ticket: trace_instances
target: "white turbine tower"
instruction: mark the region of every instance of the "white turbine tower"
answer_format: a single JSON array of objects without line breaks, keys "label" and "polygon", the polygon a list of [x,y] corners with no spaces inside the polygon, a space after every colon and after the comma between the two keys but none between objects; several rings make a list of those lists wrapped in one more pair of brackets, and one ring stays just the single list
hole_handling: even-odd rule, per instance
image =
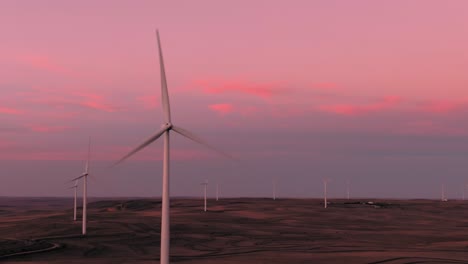
[{"label": "white turbine tower", "polygon": [[219,199],[219,184],[217,181],[216,186],[216,201],[220,200]]},{"label": "white turbine tower", "polygon": [[83,178],[83,209],[82,216],[82,234],[86,236],[87,226],[87,176],[89,175],[89,171],[90,151],[90,139],[89,137],[88,150],[88,156],[87,161],[85,167],[85,172],[80,176],[71,181],[75,180],[76,181],[82,178]]},{"label": "white turbine tower", "polygon": [[74,215],[73,220],[76,221],[77,219],[77,192],[78,184],[78,180],[76,180],[75,183],[76,184],[68,189],[74,189]]},{"label": "white turbine tower", "polygon": [[161,225],[161,237],[160,260],[161,264],[169,264],[170,232],[170,207],[169,168],[170,170],[169,161],[169,139],[170,131],[173,131],[187,138],[212,149],[230,158],[230,156],[216,149],[209,145],[200,138],[194,135],[190,132],[182,128],[176,126],[172,124],[171,119],[169,99],[164,65],[161,45],[158,31],[156,31],[158,46],[160,69],[162,102],[164,122],[161,129],[145,141],[114,164],[114,166],[120,163],[158,139],[159,137],[163,136],[164,140],[163,176],[162,191],[162,202]]},{"label": "white turbine tower", "polygon": [[200,184],[204,186],[204,210],[206,213],[207,209],[207,190],[208,182],[209,181],[205,180],[206,181]]}]

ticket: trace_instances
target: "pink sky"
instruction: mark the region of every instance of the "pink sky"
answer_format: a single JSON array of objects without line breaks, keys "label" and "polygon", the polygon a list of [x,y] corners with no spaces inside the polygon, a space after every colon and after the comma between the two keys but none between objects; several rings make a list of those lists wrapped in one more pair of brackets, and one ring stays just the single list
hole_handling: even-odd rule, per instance
[{"label": "pink sky", "polygon": [[[194,132],[226,151],[251,162],[268,159],[272,168],[288,157],[303,160],[295,177],[319,184],[322,175],[309,175],[312,169],[306,158],[316,158],[323,173],[333,173],[332,177],[358,177],[352,170],[328,172],[326,164],[345,157],[366,159],[397,158],[396,163],[385,164],[381,169],[410,163],[408,174],[417,171],[415,158],[430,157],[433,190],[447,177],[456,185],[468,173],[467,169],[441,177],[449,156],[464,157],[468,154],[468,126],[464,118],[468,112],[468,16],[468,2],[463,0],[376,1],[370,0],[341,1],[329,0],[262,1],[258,0],[220,1],[129,1],[104,0],[62,1],[5,0],[0,2],[0,74],[0,160],[49,161],[81,161],[85,156],[87,135],[93,138],[93,157],[105,163],[116,159],[158,129],[162,121],[159,86],[160,82],[154,30],[160,28],[174,122]],[[207,165],[220,160],[212,152],[175,136],[173,158],[177,161],[203,160]],[[136,155],[133,160],[160,160],[160,144],[155,144],[159,146]],[[414,175],[415,184],[423,175]],[[370,172],[360,172],[370,178]]]}]

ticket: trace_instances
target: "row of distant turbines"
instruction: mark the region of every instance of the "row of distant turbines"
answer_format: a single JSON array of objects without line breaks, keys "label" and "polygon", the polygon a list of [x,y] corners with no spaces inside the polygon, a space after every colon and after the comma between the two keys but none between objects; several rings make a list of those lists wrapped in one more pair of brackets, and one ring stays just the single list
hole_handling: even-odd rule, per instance
[{"label": "row of distant turbines", "polygon": [[[172,123],[166,77],[161,44],[158,30],[156,30],[160,69],[162,106],[164,122],[159,130],[146,140],[115,163],[113,166],[117,165],[152,143],[162,136],[164,140],[163,161],[162,194],[161,199],[162,200],[161,211],[161,231],[160,264],[169,264],[170,240],[170,195],[169,191],[170,181],[170,131],[175,132],[189,139],[207,147],[231,159],[236,160],[229,155],[218,150],[207,143],[203,140],[187,130],[177,126]],[[89,166],[90,142],[88,145],[88,158],[86,163],[85,170],[80,176],[73,179],[75,185],[70,188],[74,189],[74,220],[76,220],[77,200],[77,195],[78,181],[83,179],[83,205],[82,228],[82,234],[86,236],[87,206],[87,179],[89,175]],[[327,194],[326,192],[328,180],[324,180],[324,207],[327,207]],[[201,183],[204,187],[204,210],[207,211],[206,197],[206,193],[208,182]],[[273,199],[276,200],[276,180],[274,186]],[[219,191],[217,186],[216,199],[218,200]],[[347,196],[349,199],[349,184],[348,182]]]}]

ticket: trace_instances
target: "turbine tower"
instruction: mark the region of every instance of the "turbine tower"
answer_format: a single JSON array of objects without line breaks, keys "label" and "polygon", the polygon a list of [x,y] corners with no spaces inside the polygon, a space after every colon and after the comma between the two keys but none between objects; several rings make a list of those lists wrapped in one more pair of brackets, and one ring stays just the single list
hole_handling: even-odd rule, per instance
[{"label": "turbine tower", "polygon": [[77,192],[78,184],[78,180],[76,180],[75,183],[76,184],[68,189],[74,189],[74,215],[73,220],[76,221],[77,219]]},{"label": "turbine tower", "polygon": [[468,184],[464,184],[463,187],[462,200],[465,200],[466,194],[465,196],[466,192],[467,187],[468,189]]},{"label": "turbine tower", "polygon": [[169,154],[170,144],[169,137],[171,130],[189,139],[205,146],[222,154],[227,157],[232,158],[228,155],[216,149],[201,139],[190,132],[180,127],[173,125],[171,119],[169,100],[165,70],[159,34],[158,30],[156,30],[156,34],[158,46],[160,70],[161,84],[162,103],[164,122],[161,129],[145,141],[114,164],[114,166],[120,163],[158,139],[159,137],[163,136],[164,140],[163,163],[162,203],[161,224],[161,243],[160,264],[169,264],[170,232],[170,198],[169,189],[170,179],[169,175],[170,169]]},{"label": "turbine tower", "polygon": [[273,180],[273,200],[276,200],[277,186],[277,181],[275,177]]},{"label": "turbine tower", "polygon": [[89,170],[90,152],[90,139],[89,137],[88,148],[88,156],[87,161],[85,167],[85,172],[80,176],[71,181],[75,180],[76,181],[82,178],[83,178],[83,212],[82,221],[82,234],[86,236],[87,226],[87,178],[89,174]]},{"label": "turbine tower", "polygon": [[206,181],[200,184],[204,186],[204,210],[206,213],[207,209],[207,190],[208,182],[209,181],[205,180]]},{"label": "turbine tower", "polygon": [[217,181],[216,186],[216,201],[220,200],[219,199],[219,184]]},{"label": "turbine tower", "polygon": [[442,202],[448,201],[446,197],[445,188],[445,184],[442,184],[441,187],[441,201],[444,201]]},{"label": "turbine tower", "polygon": [[327,198],[327,185],[329,180],[325,178],[323,179],[324,187],[324,208],[327,208],[327,203],[328,205]]},{"label": "turbine tower", "polygon": [[347,200],[351,199],[350,198],[350,182],[351,181],[347,180]]}]

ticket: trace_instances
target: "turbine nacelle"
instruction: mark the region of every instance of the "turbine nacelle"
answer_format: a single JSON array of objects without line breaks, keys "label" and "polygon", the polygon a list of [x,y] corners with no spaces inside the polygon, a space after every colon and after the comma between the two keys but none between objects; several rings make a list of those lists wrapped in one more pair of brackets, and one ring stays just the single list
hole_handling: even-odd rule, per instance
[{"label": "turbine nacelle", "polygon": [[166,130],[168,131],[172,129],[173,127],[172,123],[166,123],[162,125],[161,128]]}]

